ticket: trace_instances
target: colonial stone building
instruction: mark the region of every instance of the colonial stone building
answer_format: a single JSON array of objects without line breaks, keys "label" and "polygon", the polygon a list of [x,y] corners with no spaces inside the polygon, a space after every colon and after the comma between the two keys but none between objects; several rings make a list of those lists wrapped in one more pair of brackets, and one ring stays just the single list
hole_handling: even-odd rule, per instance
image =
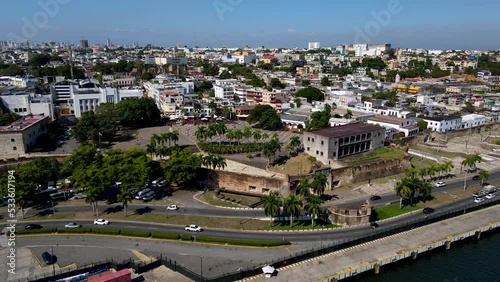
[{"label": "colonial stone building", "polygon": [[22,118],[6,126],[0,127],[0,155],[18,155],[27,153],[31,147],[35,146],[36,143],[39,136],[47,132],[48,126],[51,120],[50,116],[40,115],[38,116],[30,115]]},{"label": "colonial stone building", "polygon": [[344,125],[310,131],[304,133],[303,140],[305,151],[309,155],[314,156],[317,160],[329,165],[332,160],[337,160],[344,157],[383,147],[385,136],[385,128],[377,125],[373,125],[365,123],[353,123]]}]

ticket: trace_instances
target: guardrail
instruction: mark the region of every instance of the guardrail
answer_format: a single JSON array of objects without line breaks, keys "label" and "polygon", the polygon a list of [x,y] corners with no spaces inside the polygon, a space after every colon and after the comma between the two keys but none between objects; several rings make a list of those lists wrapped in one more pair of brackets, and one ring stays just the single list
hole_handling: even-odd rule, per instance
[{"label": "guardrail", "polygon": [[[447,212],[436,212],[424,218],[420,218],[408,221],[399,225],[385,228],[381,227],[377,230],[373,230],[370,235],[354,238],[350,238],[317,248],[313,248],[275,260],[265,263],[278,269],[285,266],[303,261],[368,242],[426,225],[458,216],[500,204],[500,199],[494,198],[481,204],[477,204]],[[100,264],[96,264],[92,266],[96,269],[108,266],[120,270],[126,268],[132,268],[139,274],[163,265],[174,271],[178,272],[183,275],[194,281],[213,282],[234,281],[262,274],[261,267],[240,269],[240,271],[226,274],[214,277],[204,277],[197,273],[179,264],[174,260],[166,258],[160,256],[149,264],[137,263],[131,260],[120,263],[110,261]],[[42,278],[28,281],[37,281],[44,282],[53,281],[61,278],[84,273],[87,271],[83,268],[80,270],[76,270],[66,273],[62,273],[53,277]]]}]

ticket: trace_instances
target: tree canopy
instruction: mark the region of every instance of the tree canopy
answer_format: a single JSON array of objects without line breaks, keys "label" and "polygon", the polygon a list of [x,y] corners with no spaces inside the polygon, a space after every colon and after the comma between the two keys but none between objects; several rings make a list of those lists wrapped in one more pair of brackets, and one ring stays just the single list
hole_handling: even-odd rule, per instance
[{"label": "tree canopy", "polygon": [[277,112],[269,105],[257,105],[251,110],[247,119],[247,122],[252,123],[258,123],[258,126],[264,129],[272,130],[276,129],[281,128],[282,124],[281,118]]},{"label": "tree canopy", "polygon": [[323,101],[324,99],[324,94],[318,88],[312,87],[306,87],[308,88],[304,88],[296,92],[295,95],[297,97],[301,97],[306,98],[309,103],[310,103],[313,101]]}]

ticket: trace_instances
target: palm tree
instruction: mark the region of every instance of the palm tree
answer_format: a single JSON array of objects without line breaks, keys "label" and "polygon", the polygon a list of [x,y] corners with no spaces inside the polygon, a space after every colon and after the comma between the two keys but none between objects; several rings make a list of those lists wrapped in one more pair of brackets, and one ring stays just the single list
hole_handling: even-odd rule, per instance
[{"label": "palm tree", "polygon": [[220,169],[224,169],[227,165],[225,160],[222,156],[218,155],[209,154],[209,155],[203,157],[202,160],[202,164],[205,166],[214,170],[218,168]]},{"label": "palm tree", "polygon": [[424,203],[426,199],[429,199],[432,193],[432,186],[430,182],[421,182],[419,186],[418,184],[418,192],[420,196],[424,199]]},{"label": "palm tree", "polygon": [[243,130],[243,136],[245,137],[247,142],[249,142],[249,140],[252,136],[253,135],[252,132],[252,127],[250,126],[245,126]]},{"label": "palm tree", "polygon": [[263,202],[264,200],[263,206],[266,216],[270,216],[270,226],[272,223],[273,217],[277,217],[279,215],[281,204],[281,200],[279,195],[278,192],[271,192],[269,195],[262,197]]},{"label": "palm tree", "polygon": [[261,139],[264,140],[269,139],[269,137],[270,137],[268,133],[264,132],[263,134],[262,132]]},{"label": "palm tree", "polygon": [[312,222],[312,228],[314,228],[314,219],[318,217],[321,213],[322,212],[321,207],[321,205],[323,202],[319,196],[313,195],[309,197],[305,206],[305,209],[310,216],[311,214]]},{"label": "palm tree", "polygon": [[423,167],[418,171],[418,175],[422,178],[420,179],[425,180],[425,176],[428,176],[429,174],[429,168],[427,167]]},{"label": "palm tree", "polygon": [[324,193],[326,186],[328,182],[326,175],[322,173],[318,173],[314,175],[313,181],[311,185],[314,192],[315,193],[318,195],[320,195]]},{"label": "palm tree", "polygon": [[310,196],[311,188],[308,179],[304,178],[302,178],[297,186],[297,190],[304,200],[305,198]]},{"label": "palm tree", "polygon": [[486,181],[489,177],[489,172],[483,169],[481,169],[478,174],[479,176],[480,181],[481,179],[481,187],[483,186],[485,179]]},{"label": "palm tree", "polygon": [[128,203],[131,203],[132,199],[132,195],[129,190],[129,189],[125,187],[121,187],[120,192],[117,196],[118,201],[122,203],[123,209],[124,207],[125,216],[127,216],[127,211]]},{"label": "palm tree", "polygon": [[290,139],[289,145],[293,148],[295,149],[293,150],[297,150],[301,145],[300,137],[298,136],[292,136]]},{"label": "palm tree", "polygon": [[301,199],[292,194],[290,194],[284,201],[284,210],[286,214],[290,217],[290,226],[292,226],[294,216],[297,217],[299,216],[302,208],[303,204]]},{"label": "palm tree", "polygon": [[262,132],[259,130],[254,130],[252,136],[253,138],[256,142],[262,139]]},{"label": "palm tree", "polygon": [[244,136],[244,134],[242,130],[238,129],[237,129],[235,130],[234,131],[234,136],[237,141],[237,144],[240,145],[240,141]]},{"label": "palm tree", "polygon": [[228,106],[224,106],[222,109],[222,113],[225,118],[228,118],[228,116],[230,120],[232,118],[231,115],[231,111],[229,107]]},{"label": "palm tree", "polygon": [[222,122],[218,122],[216,126],[216,132],[218,136],[219,134],[219,146],[222,142],[222,136],[227,132],[227,128],[225,124]]},{"label": "palm tree", "polygon": [[232,140],[235,139],[235,131],[232,129],[228,129],[226,133],[226,137],[230,142],[232,145]]},{"label": "palm tree", "polygon": [[156,152],[156,146],[150,143],[151,144],[147,144],[146,147],[147,154],[151,156],[151,159]]},{"label": "palm tree", "polygon": [[168,142],[169,144],[170,140],[170,137],[169,133],[161,133],[159,136],[159,140],[161,145],[163,146]]},{"label": "palm tree", "polygon": [[208,125],[207,132],[207,136],[212,140],[213,137],[217,135],[217,124],[213,123],[212,123]]},{"label": "palm tree", "polygon": [[395,190],[396,194],[400,197],[400,210],[402,207],[402,202],[403,198],[407,198],[412,197],[412,196],[414,192],[408,180],[408,178],[402,178],[401,180],[397,182],[395,186]]},{"label": "palm tree", "polygon": [[86,195],[85,202],[91,204],[94,215],[97,217],[99,216],[98,207],[98,197],[100,196],[100,192],[98,189],[94,188],[90,188],[86,191]]},{"label": "palm tree", "polygon": [[274,138],[273,139],[265,144],[263,149],[263,153],[268,159],[268,166],[267,164],[268,168],[271,162],[271,157],[275,155],[281,148],[281,144],[280,144],[278,139]]},{"label": "palm tree", "polygon": [[203,141],[204,143],[207,137],[207,128],[203,126],[199,126],[201,127],[198,127],[195,133],[195,137],[196,137],[198,141]]},{"label": "palm tree", "polygon": [[175,130],[169,133],[169,148],[170,146],[170,141],[173,141],[175,146],[176,144],[179,139],[179,131]]},{"label": "palm tree", "polygon": [[155,133],[155,134],[152,135],[150,139],[150,144],[151,144],[155,146],[159,145],[161,143],[161,139],[159,135]]}]

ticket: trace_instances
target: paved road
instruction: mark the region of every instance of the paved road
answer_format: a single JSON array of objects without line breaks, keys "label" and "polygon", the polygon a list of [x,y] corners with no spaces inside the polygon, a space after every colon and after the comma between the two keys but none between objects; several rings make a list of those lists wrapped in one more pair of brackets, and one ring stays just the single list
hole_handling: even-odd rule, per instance
[{"label": "paved road", "polygon": [[[357,238],[358,237],[373,233],[375,231],[368,225],[363,226],[321,231],[274,232],[264,231],[243,231],[207,228],[200,234],[207,236],[226,238],[263,240],[280,240],[284,239],[296,243],[331,242]],[[132,230],[153,231],[188,234],[181,226],[151,223],[131,222],[126,221],[121,222],[114,221],[108,227]],[[426,215],[420,212],[416,212],[391,219],[379,222],[378,231],[389,229],[399,226],[405,225],[410,220],[426,217]],[[455,210],[476,205],[471,198],[465,198],[441,206],[437,208],[435,213],[430,215],[432,217]],[[67,220],[42,221],[45,227],[63,227]],[[82,220],[78,222],[85,227],[103,228],[103,226],[94,226],[92,221],[86,220]],[[195,236],[199,233],[191,233]]]},{"label": "paved road", "polygon": [[[177,211],[168,211],[169,214],[180,214],[206,216],[217,217],[244,218],[267,218],[263,210],[256,209],[254,210],[239,210],[216,207],[204,207],[202,205],[199,207],[182,207]],[[86,212],[92,211],[91,205],[78,205],[72,206],[66,205],[56,206],[56,212],[68,213],[77,211]],[[137,209],[143,208],[146,206],[150,208],[152,213],[165,213],[165,205],[130,204],[128,207],[130,211]],[[438,191],[449,191],[463,188],[463,179],[456,178],[451,181],[447,181],[447,186],[440,188],[434,188]],[[381,194],[381,199],[374,202],[374,206],[382,206],[389,203],[398,202],[399,198],[396,194],[393,193],[389,194]],[[328,205],[337,205],[341,207],[360,206],[367,199],[360,199],[358,200],[337,204],[336,202],[328,203]],[[113,204],[115,205],[100,206],[100,211],[105,213],[108,208],[111,212],[113,209],[120,210],[120,204]],[[500,171],[490,173],[489,181],[494,181],[500,179]],[[28,217],[44,211],[45,209],[30,209],[26,214]],[[471,179],[474,174],[469,174],[467,181],[468,184],[478,186],[478,181],[472,181]],[[0,212],[0,217],[7,218],[6,208],[4,207]],[[472,194],[473,188],[469,188]]]}]

